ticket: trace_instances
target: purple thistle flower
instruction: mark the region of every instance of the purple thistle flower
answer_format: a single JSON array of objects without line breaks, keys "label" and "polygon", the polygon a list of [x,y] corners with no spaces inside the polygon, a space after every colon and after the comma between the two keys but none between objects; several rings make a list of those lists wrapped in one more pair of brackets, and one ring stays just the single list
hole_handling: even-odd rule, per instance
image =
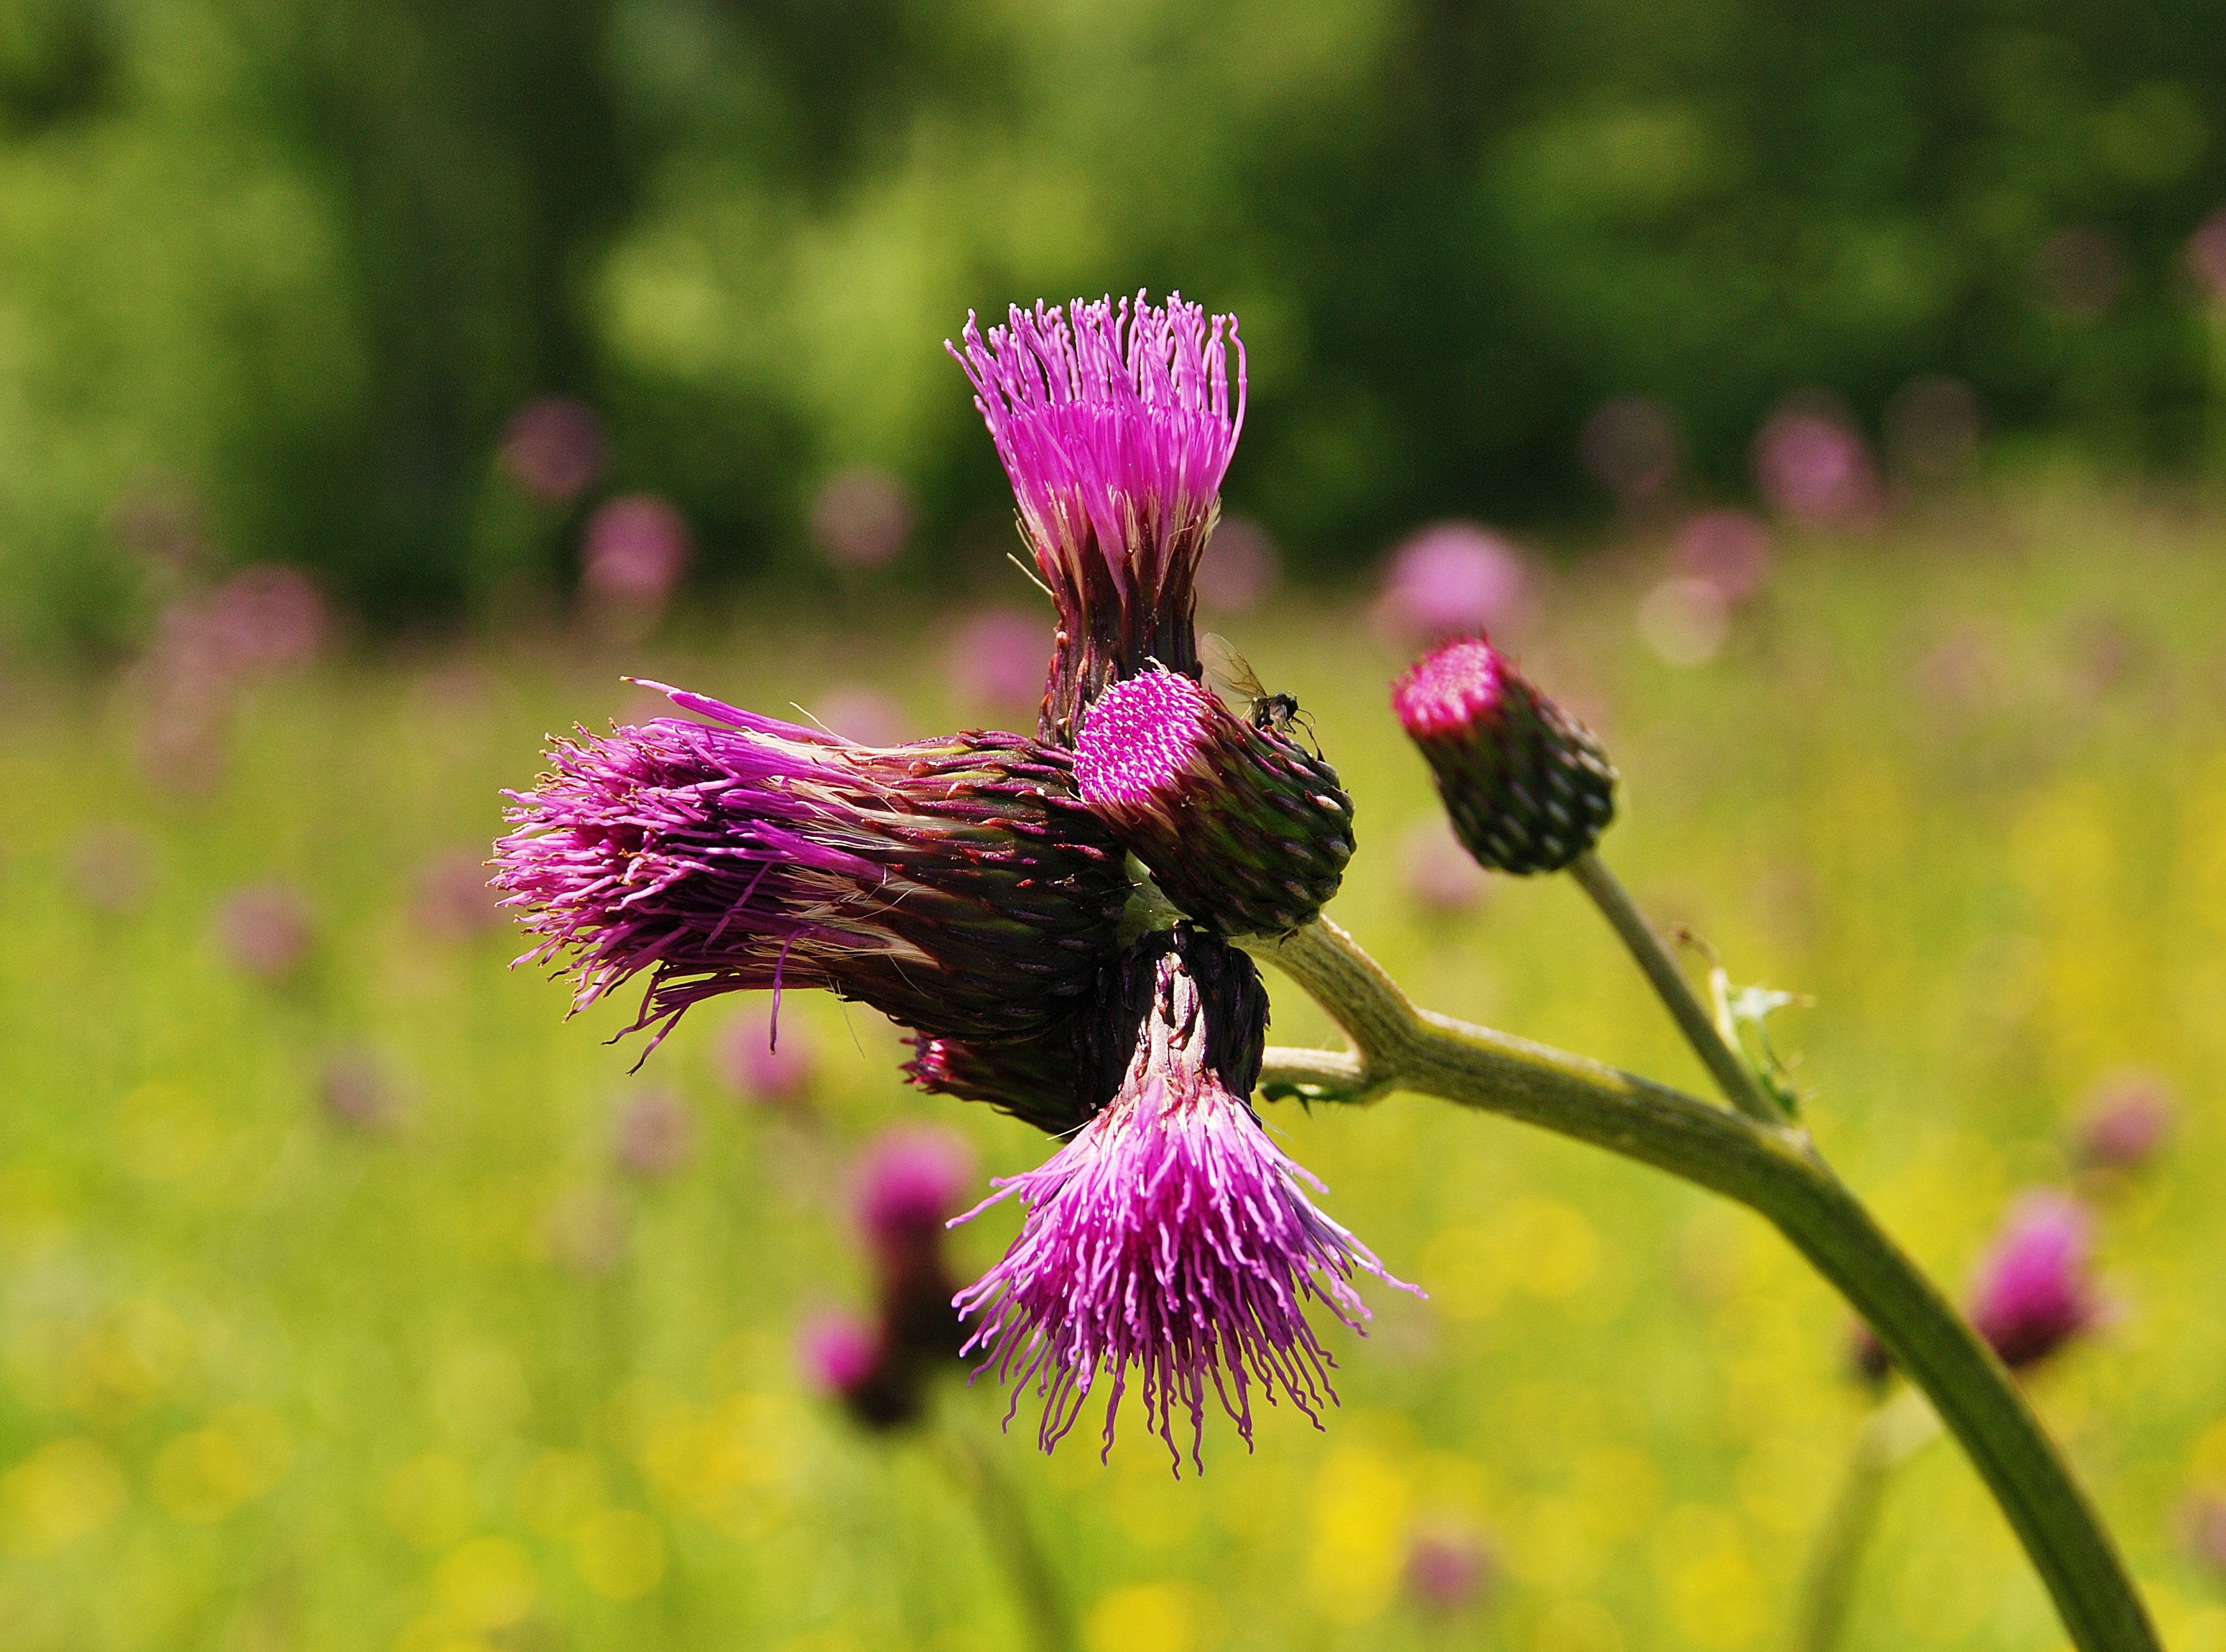
[{"label": "purple thistle flower", "polygon": [[770,1104],[788,1104],[800,1101],[812,1083],[816,1062],[812,1042],[805,1028],[793,1025],[783,1030],[771,1012],[752,1010],[737,1016],[724,1028],[716,1048],[717,1066],[728,1086],[746,1101]]},{"label": "purple thistle flower", "polygon": [[964,1141],[948,1131],[938,1129],[889,1130],[878,1138],[859,1164],[855,1209],[860,1227],[879,1257],[900,1257],[939,1245],[945,1224],[959,1205],[961,1191],[975,1176],[972,1156]]},{"label": "purple thistle flower", "polygon": [[1509,658],[1480,636],[1442,645],[1414,665],[1393,684],[1392,703],[1402,725],[1428,761],[1456,836],[1483,866],[1517,875],[1558,871],[1589,850],[1613,818],[1616,772],[1591,734],[1524,679]]},{"label": "purple thistle flower", "polygon": [[2121,1172],[2137,1170],[2151,1161],[2171,1134],[2177,1110],[2172,1088],[2160,1075],[2140,1071],[2128,1071],[2110,1076],[2096,1087],[2080,1121],[2075,1146],[2077,1162],[2089,1169]]},{"label": "purple thistle flower", "polygon": [[513,831],[497,843],[497,884],[537,941],[521,962],[565,958],[577,1009],[643,971],[650,981],[633,1031],[653,1029],[651,1047],[694,1002],[730,990],[824,987],[929,1034],[992,1038],[1039,1031],[1071,1013],[1114,940],[1130,886],[1121,850],[1075,796],[1067,754],[1014,734],[975,732],[899,747],[870,747],[667,689],[672,702],[713,724],[665,719],[556,744],[552,773],[512,799]]},{"label": "purple thistle flower", "polygon": [[1034,1171],[995,1183],[1000,1191],[964,1220],[1015,1194],[1029,1207],[1021,1231],[1000,1264],[957,1298],[962,1316],[979,1320],[966,1350],[1014,1387],[1014,1408],[1031,1382],[1044,1401],[1038,1439],[1047,1452],[1071,1429],[1101,1374],[1110,1378],[1103,1438],[1107,1453],[1132,1369],[1139,1375],[1148,1426],[1166,1442],[1180,1472],[1174,1417],[1186,1411],[1192,1429],[1192,1461],[1199,1466],[1209,1388],[1250,1445],[1255,1383],[1272,1404],[1279,1389],[1318,1425],[1332,1358],[1302,1312],[1311,1298],[1356,1331],[1369,1316],[1351,1280],[1357,1268],[1396,1285],[1368,1249],[1311,1204],[1304,1187],[1321,1185],[1277,1148],[1243,1098],[1257,1078],[1266,1002],[1250,961],[1210,936],[1193,932],[1152,937],[1129,953],[1127,976],[1148,1001],[1126,1069],[1112,1097],[1057,1154]]},{"label": "purple thistle flower", "polygon": [[[1149,659],[1192,677],[1200,670],[1193,628],[1195,574],[1218,515],[1219,489],[1242,430],[1245,395],[1244,354],[1234,317],[1214,315],[1171,293],[1164,307],[1137,298],[1009,309],[1009,325],[982,331],[970,312],[960,344],[946,346],[965,371],[1015,492],[1021,525],[1059,610],[1059,628],[1039,732],[1044,739],[1072,745],[1087,707],[1108,683],[1142,670]],[[1227,359],[1232,346],[1237,356],[1233,396]]]},{"label": "purple thistle flower", "polygon": [[797,1344],[798,1363],[807,1382],[819,1393],[840,1401],[861,1426],[884,1431],[915,1419],[925,1397],[913,1363],[895,1355],[876,1325],[856,1314],[835,1310],[812,1317],[799,1330]]},{"label": "purple thistle flower", "polygon": [[1425,1609],[1438,1614],[1452,1614],[1473,1604],[1487,1592],[1493,1580],[1495,1568],[1490,1549],[1473,1534],[1449,1532],[1420,1534],[1410,1543],[1404,1570],[1405,1585],[1410,1596]]},{"label": "purple thistle flower", "polygon": [[1074,769],[1082,797],[1149,869],[1168,899],[1197,921],[1227,934],[1282,933],[1307,923],[1336,892],[1353,849],[1352,807],[1332,768],[1290,740],[1235,715],[1204,686],[1173,671],[1152,670],[1109,688],[1090,709],[1078,743]]},{"label": "purple thistle flower", "polygon": [[2092,1215],[2085,1205],[2067,1195],[2041,1189],[2019,1199],[1979,1270],[1968,1309],[1973,1325],[2009,1368],[2020,1371],[2038,1363],[2101,1322],[2106,1309],[2091,1276]]}]

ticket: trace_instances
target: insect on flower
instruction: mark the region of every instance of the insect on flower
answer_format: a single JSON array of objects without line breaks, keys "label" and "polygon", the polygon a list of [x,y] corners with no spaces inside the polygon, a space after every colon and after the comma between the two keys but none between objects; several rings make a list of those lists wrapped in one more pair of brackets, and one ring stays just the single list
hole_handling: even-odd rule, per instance
[{"label": "insect on flower", "polygon": [[1317,759],[1322,755],[1311,716],[1301,710],[1297,696],[1288,692],[1267,690],[1251,665],[1225,637],[1209,632],[1200,640],[1207,684],[1226,703],[1246,716],[1256,729],[1289,739],[1297,729]]}]

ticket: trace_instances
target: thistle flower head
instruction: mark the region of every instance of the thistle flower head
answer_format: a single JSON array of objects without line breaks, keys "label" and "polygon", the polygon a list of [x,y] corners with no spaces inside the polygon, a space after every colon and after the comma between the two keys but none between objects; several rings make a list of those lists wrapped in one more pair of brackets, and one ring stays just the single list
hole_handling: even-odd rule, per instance
[{"label": "thistle flower head", "polygon": [[2087,1207],[2069,1196],[2045,1190],[2027,1194],[2017,1202],[1979,1270],[1968,1309],[1973,1325],[2007,1367],[2018,1371],[2036,1364],[2098,1324],[2105,1315],[2104,1303],[2091,1275],[2092,1217]]},{"label": "thistle flower head", "polygon": [[1443,645],[1418,662],[1393,684],[1393,709],[1431,768],[1441,797],[1462,844],[1485,867],[1516,874],[1557,871],[1590,849],[1613,817],[1616,772],[1591,734],[1533,686],[1482,635]]},{"label": "thistle flower head", "polygon": [[831,1312],[808,1320],[798,1332],[796,1353],[806,1382],[818,1392],[840,1402],[859,1425],[871,1430],[887,1430],[910,1421],[919,1415],[925,1400],[924,1386],[918,1381],[910,1362],[896,1355],[873,1322],[847,1312]]},{"label": "thistle flower head", "polygon": [[860,1228],[876,1253],[885,1260],[938,1247],[945,1223],[959,1206],[960,1194],[975,1174],[971,1155],[961,1140],[944,1130],[901,1129],[887,1132],[875,1141],[859,1165],[856,1186],[856,1212]]},{"label": "thistle flower head", "polygon": [[[1059,629],[1040,733],[1071,745],[1084,711],[1106,683],[1140,670],[1149,658],[1190,675],[1199,670],[1192,624],[1196,569],[1218,514],[1219,489],[1243,426],[1245,385],[1243,352],[1234,317],[1214,315],[1174,295],[1157,307],[1138,297],[1009,310],[1008,325],[982,330],[972,315],[951,353],[966,372],[1015,492],[1021,525],[1059,609]],[[1237,354],[1232,393],[1229,354]]]},{"label": "thistle flower head", "polygon": [[666,719],[556,744],[549,772],[507,812],[515,829],[497,843],[497,884],[537,942],[526,960],[564,959],[582,1007],[639,973],[649,981],[636,1029],[662,1034],[692,1004],[723,991],[822,986],[929,1033],[995,1037],[1036,1031],[1062,1020],[1092,983],[1100,956],[1112,948],[1129,886],[1120,849],[1074,795],[1068,755],[1018,735],[974,732],[894,748],[866,747],[670,689],[674,702],[709,722]]},{"label": "thistle flower head", "polygon": [[1088,712],[1076,750],[1076,780],[1084,800],[1149,869],[1167,899],[1194,920],[1225,934],[1281,933],[1305,924],[1337,891],[1353,848],[1352,807],[1333,769],[1289,739],[1237,715],[1201,684],[1171,670],[1153,670],[1110,687]]},{"label": "thistle flower head", "polygon": [[1180,1471],[1177,1414],[1189,1420],[1192,1461],[1199,1465],[1208,1393],[1218,1398],[1250,1445],[1255,1387],[1272,1403],[1280,1392],[1312,1419],[1330,1390],[1330,1356],[1302,1312],[1311,1299],[1355,1330],[1369,1316],[1351,1280],[1358,1269],[1390,1280],[1368,1249],[1313,1206],[1304,1189],[1320,1185],[1277,1147],[1243,1098],[1257,1073],[1265,1002],[1249,961],[1210,935],[1177,932],[1142,942],[1128,959],[1145,1012],[1116,1092],[1069,1143],[1036,1171],[1003,1181],[984,1206],[1016,1195],[1029,1207],[1021,1231],[1001,1263],[957,1297],[961,1314],[978,1322],[968,1348],[1014,1388],[1014,1407],[1031,1384],[1044,1401],[1039,1441],[1048,1451],[1072,1428],[1097,1383],[1108,1382],[1103,1446],[1109,1452],[1121,1401],[1133,1377],[1141,1385],[1148,1426],[1166,1442]]},{"label": "thistle flower head", "polygon": [[1080,1100],[1076,1083],[1075,1022],[1069,1020],[1034,1034],[1003,1039],[961,1038],[915,1034],[910,1040],[914,1053],[903,1068],[908,1081],[923,1090],[987,1103],[1050,1134],[1063,1134],[1085,1122],[1090,1114]]}]

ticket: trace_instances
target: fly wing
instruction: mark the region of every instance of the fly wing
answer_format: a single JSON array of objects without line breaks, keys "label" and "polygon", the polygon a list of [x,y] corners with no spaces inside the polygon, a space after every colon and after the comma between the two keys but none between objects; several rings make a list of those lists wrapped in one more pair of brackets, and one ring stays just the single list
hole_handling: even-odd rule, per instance
[{"label": "fly wing", "polygon": [[1249,717],[1256,702],[1267,696],[1256,673],[1229,640],[1218,633],[1207,632],[1201,639],[1200,651],[1208,686],[1237,715]]}]

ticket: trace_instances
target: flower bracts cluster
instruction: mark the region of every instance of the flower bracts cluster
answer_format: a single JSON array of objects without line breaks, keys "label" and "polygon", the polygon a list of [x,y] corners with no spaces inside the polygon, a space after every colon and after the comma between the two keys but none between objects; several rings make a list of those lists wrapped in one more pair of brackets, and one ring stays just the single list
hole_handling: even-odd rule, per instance
[{"label": "flower bracts cluster", "polygon": [[693,1002],[735,988],[826,988],[928,1033],[1024,1035],[1061,1021],[1088,989],[1115,937],[1129,886],[1120,849],[1075,796],[1067,754],[1021,736],[980,732],[892,748],[873,748],[671,690],[675,703],[712,721],[666,719],[557,745],[553,772],[513,798],[512,833],[497,843],[498,885],[539,940],[531,960],[567,959],[580,1007],[645,971],[651,982],[637,1026],[665,1030]]},{"label": "flower bracts cluster", "polygon": [[1015,493],[1021,524],[1060,621],[1039,732],[1043,739],[1072,746],[1088,706],[1108,683],[1141,670],[1149,659],[1193,676],[1199,668],[1192,620],[1196,569],[1218,516],[1219,488],[1243,429],[1244,357],[1234,321],[1173,296],[1160,307],[1138,297],[1010,310],[1008,325],[983,331],[971,315],[951,353],[966,372]]},{"label": "flower bracts cluster", "polygon": [[1616,772],[1591,734],[1523,678],[1507,658],[1480,636],[1447,644],[1420,660],[1393,685],[1395,713],[1428,764],[1457,835],[1480,864],[1505,873],[1523,874],[1558,871],[1589,850],[1613,818]]},{"label": "flower bracts cluster", "polygon": [[1353,848],[1352,804],[1332,767],[1291,740],[1237,715],[1202,685],[1173,671],[1153,669],[1109,688],[1089,710],[1076,751],[1076,775],[1082,797],[1150,871],[1164,894],[1189,917],[1226,935],[1281,934],[1308,922],[1337,891]]},{"label": "flower bracts cluster", "polygon": [[1250,963],[1211,936],[1193,934],[1138,947],[1125,963],[1137,978],[1110,1008],[1141,1000],[1147,1005],[1129,1060],[1112,1097],[1059,1153],[1035,1171],[1002,1181],[989,1204],[1017,1196],[1029,1209],[1021,1234],[1001,1262],[957,1298],[963,1315],[980,1322],[970,1345],[1002,1379],[1042,1395],[1040,1440],[1047,1451],[1072,1427],[1095,1388],[1106,1384],[1103,1444],[1109,1452],[1121,1403],[1132,1381],[1139,1388],[1148,1425],[1181,1463],[1175,1429],[1187,1422],[1191,1457],[1198,1465],[1207,1401],[1216,1397],[1250,1443],[1255,1390],[1271,1403],[1282,1395],[1317,1422],[1332,1361],[1303,1311],[1313,1301],[1356,1330],[1369,1317],[1352,1280],[1362,1270],[1393,1283],[1369,1249],[1313,1205],[1305,1190],[1320,1185],[1277,1147],[1230,1080],[1256,1077],[1259,996],[1243,981]]}]

